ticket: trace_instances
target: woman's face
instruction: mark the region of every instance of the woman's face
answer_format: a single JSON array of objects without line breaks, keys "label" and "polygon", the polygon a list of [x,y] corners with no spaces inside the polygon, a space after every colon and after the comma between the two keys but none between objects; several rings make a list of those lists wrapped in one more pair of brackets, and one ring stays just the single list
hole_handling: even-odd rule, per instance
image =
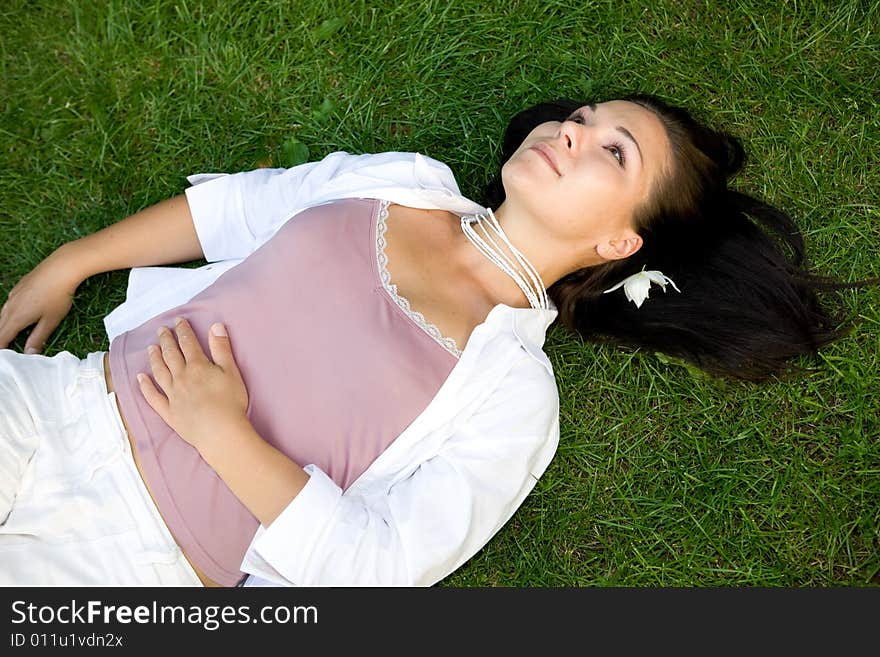
[{"label": "woman's face", "polygon": [[611,101],[580,108],[564,122],[546,122],[536,127],[502,168],[502,180],[508,200],[526,210],[559,242],[594,246],[605,239],[624,239],[635,234],[632,219],[635,208],[649,197],[654,181],[664,172],[670,148],[665,128],[658,117],[650,110],[629,101]]}]

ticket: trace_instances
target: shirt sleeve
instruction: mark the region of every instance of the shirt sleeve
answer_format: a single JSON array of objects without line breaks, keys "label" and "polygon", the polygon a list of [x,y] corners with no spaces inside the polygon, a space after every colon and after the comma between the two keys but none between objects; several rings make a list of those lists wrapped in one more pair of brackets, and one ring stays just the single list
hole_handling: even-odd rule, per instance
[{"label": "shirt sleeve", "polygon": [[232,174],[198,174],[187,177],[192,186],[184,189],[196,231],[206,260],[212,262],[246,257],[272,236],[285,221],[298,211],[310,205],[312,199],[357,156],[340,151],[329,154],[321,160],[287,168],[264,168]]},{"label": "shirt sleeve", "polygon": [[451,573],[483,547],[520,506],[550,462],[559,441],[559,397],[553,375],[529,356],[514,365],[493,393],[454,432],[432,456],[375,492],[343,492],[322,470],[310,464],[305,469],[311,477],[304,488],[268,528],[260,525],[241,566],[261,584],[318,586],[430,586]]}]

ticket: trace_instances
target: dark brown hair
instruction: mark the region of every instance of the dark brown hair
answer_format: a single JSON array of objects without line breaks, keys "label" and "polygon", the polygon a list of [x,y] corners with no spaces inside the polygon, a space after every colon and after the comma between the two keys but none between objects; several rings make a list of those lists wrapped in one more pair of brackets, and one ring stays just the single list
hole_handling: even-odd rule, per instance
[{"label": "dark brown hair", "polygon": [[[657,181],[646,202],[634,212],[633,225],[644,241],[642,247],[631,257],[573,271],[550,286],[547,291],[559,311],[558,321],[587,340],[605,340],[680,357],[713,374],[734,379],[757,381],[795,367],[792,357],[816,353],[819,348],[847,332],[839,289],[877,283],[878,279],[846,284],[808,273],[803,239],[793,219],[786,213],[744,193],[727,188],[729,181],[745,163],[745,152],[738,138],[698,123],[688,111],[648,94],[631,94],[617,99],[636,103],[655,113],[665,126],[671,147],[671,165]],[[533,106],[516,114],[507,126],[502,146],[501,165],[511,156],[534,127],[548,121],[563,121],[589,102],[561,99]],[[642,269],[661,271],[673,280],[682,293],[653,286],[650,297],[638,308],[620,291],[604,295],[603,291]],[[496,177],[486,186],[484,204],[496,208],[505,198],[499,167]],[[820,304],[818,292],[830,296],[831,310]]]}]

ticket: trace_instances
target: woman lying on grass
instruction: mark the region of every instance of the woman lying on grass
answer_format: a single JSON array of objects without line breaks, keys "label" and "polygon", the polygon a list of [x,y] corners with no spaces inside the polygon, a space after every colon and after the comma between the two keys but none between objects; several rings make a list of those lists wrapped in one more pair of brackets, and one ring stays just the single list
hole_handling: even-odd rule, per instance
[{"label": "woman lying on grass", "polygon": [[[0,582],[24,585],[432,585],[479,551],[519,507],[553,458],[559,439],[558,394],[551,363],[542,349],[547,328],[556,319],[587,340],[605,339],[678,357],[719,376],[761,381],[841,335],[841,314],[823,309],[816,293],[853,285],[817,278],[805,270],[803,240],[788,215],[726,185],[745,158],[737,139],[697,124],[689,113],[650,96],[635,95],[594,105],[563,100],[537,105],[514,116],[505,134],[501,169],[481,205],[463,197],[448,166],[416,153],[349,154],[341,151],[299,167],[191,177],[186,192],[58,249],[13,288],[0,314]],[[26,356],[5,348],[23,329],[35,323],[25,347],[39,350],[70,309],[76,286],[95,273],[132,267],[126,301],[105,318],[110,352]],[[197,269],[149,267],[202,258],[210,263]]]}]

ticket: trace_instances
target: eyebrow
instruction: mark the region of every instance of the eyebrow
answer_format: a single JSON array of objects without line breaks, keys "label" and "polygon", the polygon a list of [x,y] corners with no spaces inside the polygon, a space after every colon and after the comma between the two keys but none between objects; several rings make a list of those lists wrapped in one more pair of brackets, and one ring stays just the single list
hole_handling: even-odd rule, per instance
[{"label": "eyebrow", "polygon": [[625,128],[621,126],[616,126],[616,129],[622,134],[634,143],[639,154],[639,156],[643,166],[644,166],[644,158],[638,143],[630,132]]}]

